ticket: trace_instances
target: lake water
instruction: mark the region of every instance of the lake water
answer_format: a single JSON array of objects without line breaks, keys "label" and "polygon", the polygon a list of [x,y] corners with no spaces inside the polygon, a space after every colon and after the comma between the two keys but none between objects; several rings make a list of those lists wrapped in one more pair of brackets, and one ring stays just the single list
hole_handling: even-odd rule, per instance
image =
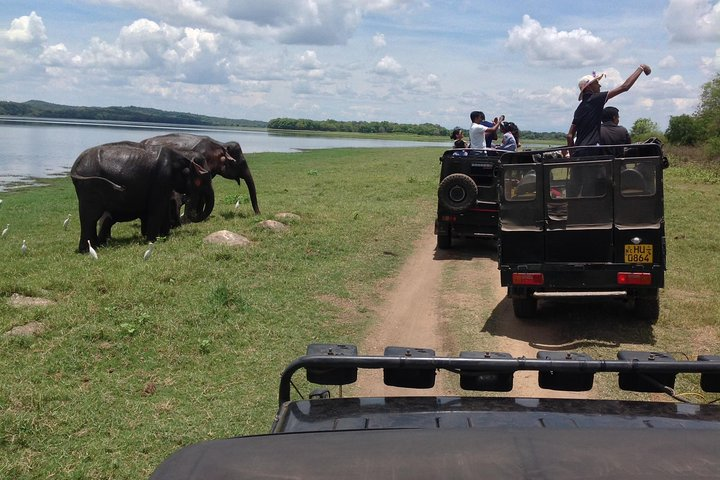
[{"label": "lake water", "polygon": [[312,135],[305,136],[295,133],[269,133],[263,130],[232,130],[217,128],[191,128],[173,125],[130,124],[115,122],[89,122],[46,119],[22,119],[11,117],[0,117],[0,192],[14,187],[37,184],[37,179],[47,178],[67,175],[77,156],[87,148],[100,144],[125,140],[136,141],[161,134],[175,132],[186,132],[210,136],[222,142],[238,141],[245,153],[272,152],[291,152],[309,149],[356,147],[396,147],[429,146],[451,147],[450,142],[445,143],[323,137]]}]

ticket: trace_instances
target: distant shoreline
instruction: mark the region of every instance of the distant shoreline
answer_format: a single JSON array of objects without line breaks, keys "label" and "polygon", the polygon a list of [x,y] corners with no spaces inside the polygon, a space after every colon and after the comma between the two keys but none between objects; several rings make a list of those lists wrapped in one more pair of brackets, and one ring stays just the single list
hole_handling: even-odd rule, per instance
[{"label": "distant shoreline", "polygon": [[37,117],[31,117],[0,115],[0,124],[4,123],[25,124],[60,125],[76,126],[122,128],[135,128],[165,130],[209,131],[233,132],[236,131],[265,131],[266,129],[262,127],[235,127],[200,125],[145,122],[135,122],[116,120],[69,119],[65,118]]}]

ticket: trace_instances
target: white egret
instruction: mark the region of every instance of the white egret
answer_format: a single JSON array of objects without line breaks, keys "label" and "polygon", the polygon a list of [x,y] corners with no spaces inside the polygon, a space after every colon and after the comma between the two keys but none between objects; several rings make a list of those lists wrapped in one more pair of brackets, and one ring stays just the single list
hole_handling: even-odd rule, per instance
[{"label": "white egret", "polygon": [[28,247],[25,240],[22,241],[21,249],[21,253],[24,255],[27,253]]},{"label": "white egret", "polygon": [[143,256],[144,261],[145,261],[149,260],[152,254],[154,247],[154,246],[153,242],[149,242],[149,247],[145,252]]},{"label": "white egret", "polygon": [[90,240],[88,240],[89,254],[93,259],[98,260],[98,255],[96,251],[92,246]]},{"label": "white egret", "polygon": [[235,209],[239,209],[240,207],[240,201],[239,198],[235,204]]},{"label": "white egret", "polygon": [[9,229],[10,224],[6,224],[6,226],[2,231],[2,233],[0,233],[0,237],[5,236],[7,233]]},{"label": "white egret", "polygon": [[63,224],[64,229],[67,230],[68,224],[69,224],[71,215],[69,213],[67,217],[64,221]]}]

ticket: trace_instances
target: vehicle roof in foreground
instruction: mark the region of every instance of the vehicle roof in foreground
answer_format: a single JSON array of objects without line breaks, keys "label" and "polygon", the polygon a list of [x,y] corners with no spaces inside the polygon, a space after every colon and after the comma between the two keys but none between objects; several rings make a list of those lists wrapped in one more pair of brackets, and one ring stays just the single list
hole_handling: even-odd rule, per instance
[{"label": "vehicle roof in foreground", "polygon": [[620,389],[647,392],[664,392],[684,401],[673,389],[676,374],[700,374],[702,391],[719,393],[720,356],[702,356],[698,360],[676,361],[668,355],[655,352],[620,352],[617,360],[593,360],[578,353],[540,352],[537,359],[510,358],[508,354],[463,352],[459,358],[437,357],[428,349],[395,349],[387,356],[358,356],[355,349],[340,345],[323,345],[290,364],[281,376],[278,409],[271,434],[208,441],[185,447],[168,458],[153,474],[152,480],[181,479],[308,478],[318,479],[443,478],[461,479],[496,478],[720,478],[720,405],[650,401],[636,401],[460,396],[319,398],[293,401],[289,396],[293,373],[304,368],[310,382],[343,385],[355,382],[359,368],[383,369],[385,384],[428,389],[438,368],[459,374],[464,390],[511,391],[513,374],[518,371],[537,370],[540,387],[558,390],[586,390],[596,373],[618,374]]}]

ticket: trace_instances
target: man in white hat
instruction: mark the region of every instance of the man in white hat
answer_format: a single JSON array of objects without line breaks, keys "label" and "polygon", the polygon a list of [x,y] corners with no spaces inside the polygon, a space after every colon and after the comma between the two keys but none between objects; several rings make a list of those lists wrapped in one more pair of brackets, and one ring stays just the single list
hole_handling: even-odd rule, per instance
[{"label": "man in white hat", "polygon": [[[650,74],[652,69],[647,65],[641,64],[622,84],[609,91],[600,91],[601,87],[599,81],[603,78],[604,74],[585,75],[579,80],[578,85],[580,92],[578,99],[581,102],[575,111],[572,123],[566,137],[568,146],[595,145],[600,144],[600,130],[602,113],[605,103],[612,98],[629,90],[639,77],[641,73]],[[580,156],[592,154],[592,149],[578,149],[573,152],[573,156]]]}]

